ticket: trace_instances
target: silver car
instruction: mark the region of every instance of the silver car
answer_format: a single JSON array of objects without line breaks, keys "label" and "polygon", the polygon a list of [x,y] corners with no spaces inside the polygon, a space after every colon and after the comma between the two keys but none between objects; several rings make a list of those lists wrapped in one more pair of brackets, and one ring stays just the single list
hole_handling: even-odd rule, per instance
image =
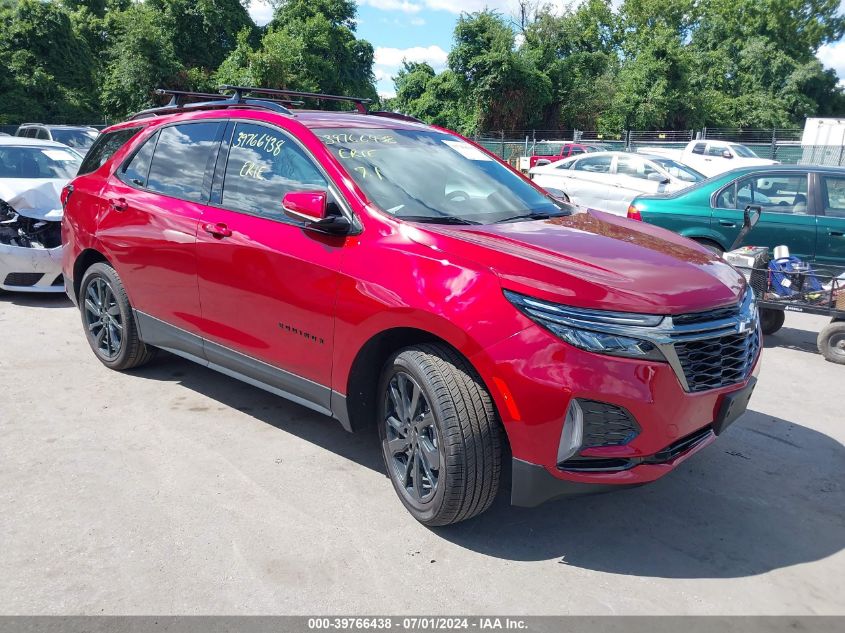
[{"label": "silver car", "polygon": [[532,168],[529,173],[532,179],[541,187],[563,191],[572,203],[625,216],[632,200],[638,195],[677,191],[705,179],[704,175],[683,164],[668,158],[614,151],[587,154]]},{"label": "silver car", "polygon": [[82,159],[80,155],[65,145],[49,141],[0,136],[0,290],[31,292],[60,292],[64,290],[61,268],[61,223],[63,212],[60,198],[62,187],[76,175]]}]

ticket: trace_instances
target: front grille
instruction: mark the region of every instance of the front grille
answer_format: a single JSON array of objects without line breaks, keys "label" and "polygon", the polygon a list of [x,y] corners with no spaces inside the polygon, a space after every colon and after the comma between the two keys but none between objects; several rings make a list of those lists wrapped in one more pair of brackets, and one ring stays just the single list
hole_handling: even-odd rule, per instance
[{"label": "front grille", "polygon": [[732,306],[705,311],[674,316],[673,321],[674,325],[688,325],[706,323],[714,321],[719,321],[725,319],[735,318],[738,313],[738,307],[734,305]]},{"label": "front grille", "polygon": [[759,348],[759,333],[755,326],[751,331],[735,334],[731,334],[710,339],[677,342],[674,347],[684,373],[690,392],[698,392],[735,384],[746,379],[750,373]]},{"label": "front grille", "polygon": [[42,278],[43,274],[41,273],[9,273],[4,280],[4,285],[8,286],[27,287],[34,286]]},{"label": "front grille", "polygon": [[579,399],[578,402],[582,410],[584,430],[583,448],[588,448],[606,446],[616,446],[625,445],[637,436],[641,428],[626,409],[615,405],[596,401]]}]

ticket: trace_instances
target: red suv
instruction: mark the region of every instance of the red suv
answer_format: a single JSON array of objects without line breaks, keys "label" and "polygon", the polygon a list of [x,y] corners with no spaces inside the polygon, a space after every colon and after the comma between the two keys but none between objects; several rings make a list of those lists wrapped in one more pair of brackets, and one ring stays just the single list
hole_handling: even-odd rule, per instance
[{"label": "red suv", "polygon": [[64,272],[68,294],[79,305],[85,334],[97,358],[112,369],[125,370],[148,362],[158,348],[173,352],[338,419],[347,430],[378,426],[387,471],[401,501],[416,519],[428,525],[451,524],[485,511],[496,496],[503,464],[511,467],[511,502],[529,507],[561,495],[642,484],[658,479],[708,444],[744,411],[756,380],[761,341],[756,306],[742,276],[704,247],[668,231],[599,212],[578,210],[559,202],[480,147],[453,133],[391,113],[367,112],[364,100],[353,99],[357,112],[291,110],[258,94],[293,99],[298,94],[235,88],[233,96],[187,105],[178,93],[169,106],[144,112],[102,133],[64,194]]}]

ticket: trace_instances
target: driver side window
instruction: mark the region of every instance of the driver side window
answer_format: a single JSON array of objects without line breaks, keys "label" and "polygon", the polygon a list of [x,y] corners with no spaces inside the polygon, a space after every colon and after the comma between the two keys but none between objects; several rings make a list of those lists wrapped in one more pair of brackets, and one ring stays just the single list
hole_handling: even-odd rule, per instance
[{"label": "driver side window", "polygon": [[573,169],[577,171],[585,171],[595,173],[609,173],[611,168],[612,158],[611,156],[596,156],[590,157],[588,156],[577,161],[574,166]]},{"label": "driver side window", "polygon": [[238,123],[234,128],[225,170],[222,193],[222,207],[276,220],[288,221],[283,211],[282,200],[285,194],[292,191],[328,190],[328,183],[311,159],[285,134],[279,130],[254,123]]}]

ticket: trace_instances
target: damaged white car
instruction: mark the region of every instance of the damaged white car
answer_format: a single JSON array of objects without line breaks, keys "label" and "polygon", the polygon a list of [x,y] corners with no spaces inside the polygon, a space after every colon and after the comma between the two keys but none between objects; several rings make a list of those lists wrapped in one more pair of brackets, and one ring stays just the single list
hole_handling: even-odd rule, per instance
[{"label": "damaged white car", "polygon": [[62,187],[76,175],[82,159],[74,150],[56,142],[15,137],[1,137],[0,142],[0,290],[27,292],[64,292],[64,286],[61,271],[61,223],[63,212],[60,198]]}]

